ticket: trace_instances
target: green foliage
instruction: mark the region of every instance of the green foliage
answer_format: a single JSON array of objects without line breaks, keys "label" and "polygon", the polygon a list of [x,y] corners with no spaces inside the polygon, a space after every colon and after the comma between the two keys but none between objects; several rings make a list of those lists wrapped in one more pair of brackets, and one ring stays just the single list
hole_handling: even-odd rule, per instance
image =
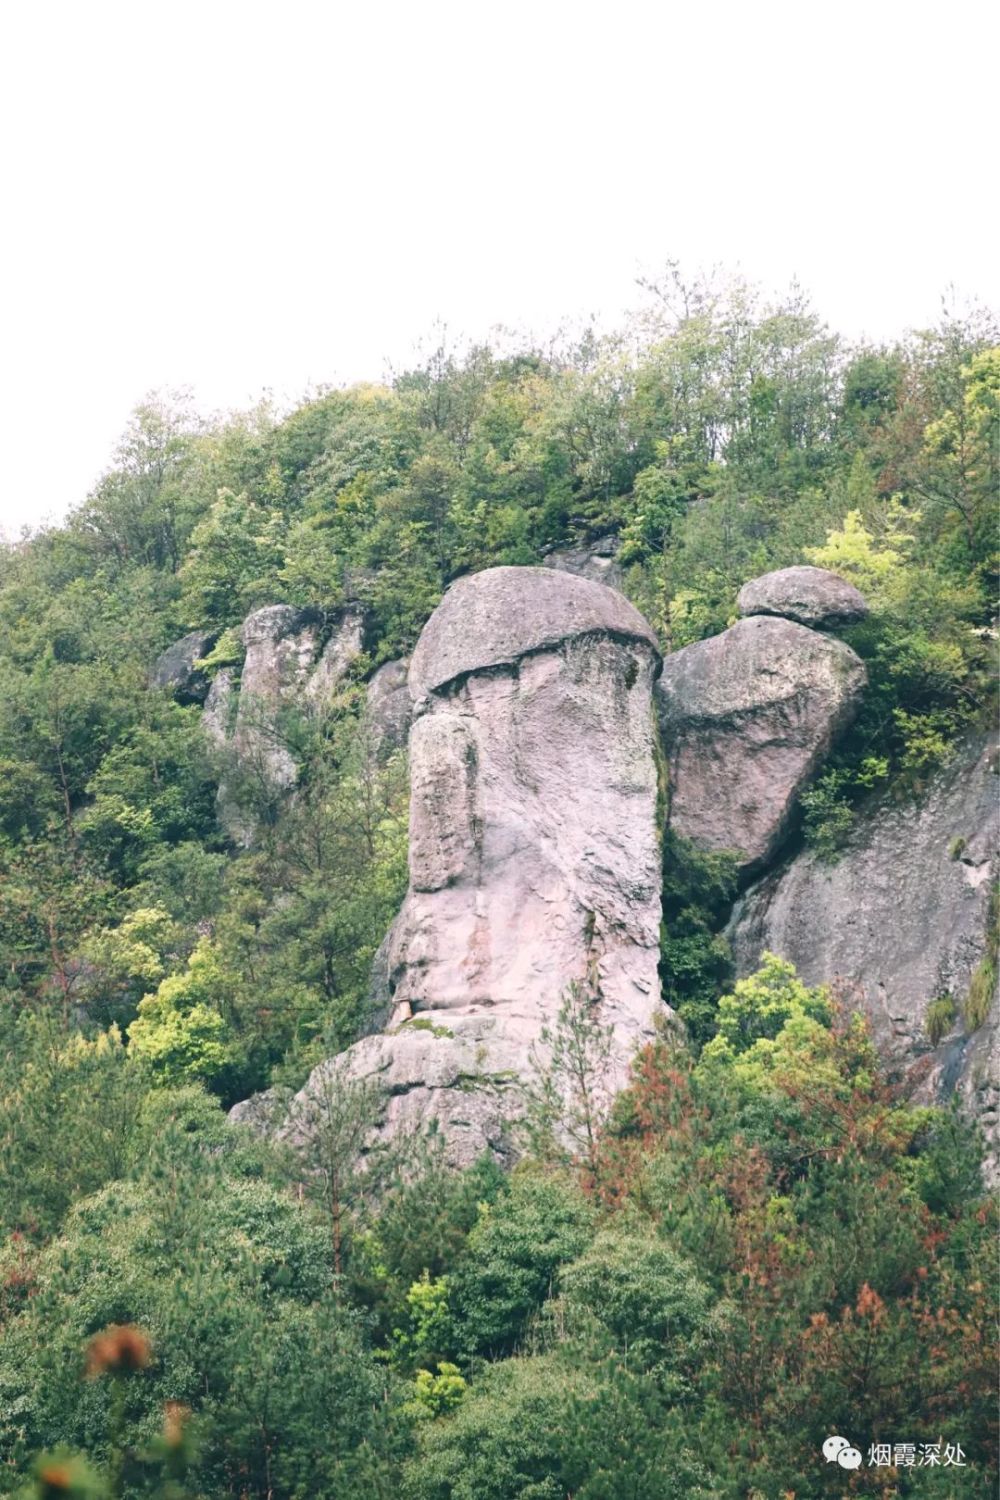
[{"label": "green foliage", "polygon": [[0,1228],[36,1236],[52,1232],[74,1200],[127,1173],[134,1148],[141,1133],[142,1108],[148,1085],[142,1066],[125,1048],[115,1028],[89,1041],[43,1014],[12,1015],[9,1005],[0,1008]]},{"label": "green foliage", "polygon": [[731,977],[731,954],[721,930],[727,920],[736,891],[736,857],[723,852],[704,851],[668,828],[663,838],[663,926],[660,967],[662,991],[665,1001],[678,1011],[695,1046],[700,1046],[714,1034],[717,999]]},{"label": "green foliage", "polygon": [[295,1168],[302,1184],[328,1217],[333,1274],[341,1277],[350,1252],[355,1224],[354,1209],[359,1198],[377,1193],[393,1164],[392,1154],[373,1137],[385,1114],[386,1100],[379,1081],[353,1078],[333,1060],[313,1072],[303,1096],[293,1102],[285,1121],[292,1131]]},{"label": "green foliage", "polygon": [[185,971],[165,978],[155,992],[147,995],[139,1004],[137,1018],[128,1029],[132,1052],[147,1061],[154,1072],[170,1085],[198,1080],[211,1081],[220,1074],[227,1061],[227,1027],[221,1012],[227,997],[227,980],[216,952],[209,941],[203,938],[192,952]]},{"label": "green foliage", "polygon": [[[397,1358],[414,1344],[412,1288],[426,1280],[436,1287],[448,1284],[447,1273],[460,1256],[469,1234],[488,1207],[507,1191],[507,1178],[490,1154],[461,1173],[443,1165],[440,1138],[433,1135],[409,1141],[407,1149],[407,1170],[384,1183],[376,1214],[363,1216],[346,1269],[354,1299],[370,1310],[381,1339],[392,1343]],[[435,1342],[442,1326],[435,1316]],[[439,1299],[434,1305],[444,1312]]]},{"label": "green foliage", "polygon": [[948,992],[931,999],[926,1012],[925,1025],[928,1038],[935,1047],[949,1031],[955,1019],[957,1012],[953,997]]},{"label": "green foliage", "polygon": [[850,771],[838,768],[823,773],[798,799],[803,812],[803,829],[806,840],[822,861],[830,863],[835,861],[855,825],[856,813],[845,794],[848,788],[857,784]]},{"label": "green foliage", "polygon": [[534,1154],[549,1160],[564,1161],[574,1154],[584,1161],[592,1174],[597,1170],[599,1136],[611,1103],[606,1081],[614,1059],[614,1029],[601,1023],[599,1012],[599,994],[593,984],[570,983],[563,995],[554,1024],[543,1026],[530,1058],[534,1075],[524,1090],[524,1127]]},{"label": "green foliage", "polygon": [[[418,1280],[412,1283],[405,1297],[406,1328],[394,1330],[394,1359],[398,1365],[414,1367],[431,1360],[435,1352],[450,1346],[451,1326],[448,1302],[449,1282],[445,1275],[432,1280],[426,1269]],[[418,1371],[418,1376],[427,1371]]]},{"label": "green foliage", "polygon": [[754,1053],[761,1043],[774,1041],[788,1024],[805,1020],[829,1026],[831,1014],[828,996],[824,988],[808,988],[798,979],[793,964],[766,951],[762,956],[760,968],[752,975],[736,983],[734,991],[720,998],[717,1017],[717,1037],[704,1054],[741,1056]]},{"label": "green foliage", "polygon": [[[198,1461],[200,1492],[302,1497],[324,1491],[356,1496],[381,1493],[401,1393],[364,1351],[357,1319],[332,1299],[326,1229],[284,1191],[229,1175],[193,1138],[167,1131],[136,1181],[107,1189],[79,1206],[54,1244],[38,1261],[35,1295],[0,1337],[0,1426],[6,1450],[14,1433],[31,1448],[58,1436],[102,1462],[110,1458],[106,1435],[114,1419],[114,1383],[81,1380],[83,1344],[93,1331],[111,1324],[138,1324],[152,1341],[153,1362],[127,1386],[125,1416],[135,1447],[157,1436],[164,1401],[182,1402],[198,1416],[206,1436]],[[198,1173],[198,1192],[191,1192],[192,1171]]]},{"label": "green foliage", "polygon": [[445,1360],[437,1364],[438,1375],[426,1369],[417,1370],[414,1380],[414,1400],[422,1411],[434,1418],[454,1411],[460,1404],[468,1388],[467,1383],[455,1365]]},{"label": "green foliage", "polygon": [[579,1254],[589,1239],[592,1214],[585,1199],[573,1182],[559,1174],[525,1171],[513,1176],[510,1193],[494,1207],[486,1208],[470,1234],[450,1282],[449,1300],[454,1320],[454,1352],[468,1356],[497,1357],[516,1349],[530,1321],[553,1287],[559,1268]]},{"label": "green foliage", "polygon": [[615,1500],[624,1494],[639,1500],[678,1500],[710,1496],[709,1478],[688,1447],[677,1422],[651,1386],[612,1366],[579,1370],[551,1355],[507,1360],[484,1376],[449,1421],[424,1428],[421,1457],[409,1469],[405,1491],[408,1500],[560,1500],[568,1494],[591,1500]]},{"label": "green foliage", "polygon": [[685,1391],[687,1378],[699,1366],[713,1343],[719,1343],[725,1324],[715,1308],[712,1291],[698,1278],[692,1265],[655,1234],[617,1229],[599,1233],[587,1251],[561,1274],[559,1315],[565,1315],[569,1328],[579,1319],[579,1337],[593,1328],[599,1346],[627,1361],[631,1369],[655,1372],[666,1382],[675,1400]]},{"label": "green foliage", "polygon": [[997,990],[998,968],[1000,964],[1000,885],[994,884],[991,892],[986,939],[986,949],[971,978],[969,990],[962,1008],[963,1019],[968,1032],[976,1031],[986,1021]]}]

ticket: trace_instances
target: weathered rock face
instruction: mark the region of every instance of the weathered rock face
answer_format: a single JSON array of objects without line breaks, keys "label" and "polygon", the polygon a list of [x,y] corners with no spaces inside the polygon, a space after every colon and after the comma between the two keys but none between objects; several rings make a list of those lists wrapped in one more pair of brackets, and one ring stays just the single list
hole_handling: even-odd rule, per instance
[{"label": "weathered rock face", "polygon": [[306,699],[320,708],[327,704],[352,664],[362,652],[364,637],[364,617],[360,606],[350,605],[342,611],[318,659],[307,675],[304,691]]},{"label": "weathered rock face", "polygon": [[390,1093],[386,1129],[394,1132],[436,1120],[445,1128],[447,1152],[453,1162],[472,1161],[483,1149],[509,1154],[508,1123],[520,1106],[519,1089],[544,1024],[554,1022],[567,987],[575,982],[593,997],[603,1023],[614,1028],[616,1054],[608,1069],[607,1089],[624,1084],[631,1052],[650,1036],[659,1001],[657,969],[660,912],[652,685],[660,660],[647,622],[620,596],[591,581],[540,568],[498,568],[462,579],[452,587],[425,628],[411,662],[409,680],[418,713],[411,732],[410,889],[384,951],[391,1018],[389,1035],[365,1038],[332,1064],[356,1076],[381,1075]]},{"label": "weathered rock face", "polygon": [[201,727],[215,749],[220,750],[225,748],[231,736],[235,711],[236,690],[234,680],[235,675],[232,668],[227,667],[219,670],[213,679],[204,703],[201,721]]},{"label": "weathered rock face", "polygon": [[350,606],[340,617],[321,652],[321,623],[305,611],[277,604],[253,612],[244,622],[241,634],[246,653],[241,678],[233,745],[240,760],[254,759],[274,786],[290,786],[296,778],[296,765],[280,736],[279,716],[286,708],[325,704],[362,648],[363,620],[359,609]]},{"label": "weathered rock face", "polygon": [[543,565],[616,588],[620,586],[624,571],[617,559],[618,537],[609,535],[571,547],[554,549],[543,558]]},{"label": "weathered rock face", "polygon": [[397,1006],[413,1011],[504,1006],[532,1021],[552,1015],[564,986],[596,969],[607,1009],[630,1026],[638,1004],[642,1026],[655,999],[659,886],[655,834],[655,779],[650,692],[658,658],[650,628],[623,598],[597,584],[541,570],[501,568],[456,583],[424,630],[410,666],[411,693],[426,693],[425,710],[411,730],[410,893],[397,927],[391,960]]},{"label": "weathered rock face", "polygon": [[[860,821],[852,842],[835,865],[823,864],[808,850],[749,890],[735,908],[729,931],[739,974],[752,972],[765,948],[793,962],[806,983],[830,983],[868,1014],[881,1055],[923,1100],[943,1099],[957,1090],[970,1114],[979,1119],[993,1149],[992,1172],[996,1178],[1000,1089],[996,996],[987,1020],[973,1031],[964,1014],[973,977],[987,950],[991,892],[997,872],[997,782],[995,758],[980,739],[941,771],[919,803],[883,806]],[[947,994],[954,1002],[954,1021],[936,1046],[926,1034],[929,1003]]]},{"label": "weathered rock face", "polygon": [[[233,669],[222,669],[214,679],[205,702],[202,725],[217,748],[230,751],[241,770],[251,773],[261,784],[280,791],[294,785],[298,771],[282,730],[282,715],[290,709],[322,708],[331,698],[350,665],[362,651],[364,623],[360,609],[353,605],[341,612],[325,641],[321,622],[313,613],[282,604],[256,610],[243,623],[241,634],[245,657],[237,691]],[[219,795],[220,820],[231,837],[241,844],[251,842],[254,831],[233,801],[224,779]]]},{"label": "weathered rock face", "polygon": [[152,685],[171,691],[179,702],[186,704],[203,703],[209,691],[209,678],[195,667],[195,663],[207,654],[217,637],[217,631],[193,631],[168,647],[156,660],[151,675]]},{"label": "weathered rock face", "polygon": [[658,656],[657,640],[647,622],[623,596],[601,585],[559,572],[530,567],[497,567],[458,579],[424,627],[409,667],[410,692],[419,707],[422,696],[479,671],[514,666],[521,658],[559,646],[575,638],[598,634],[627,641],[643,642]]},{"label": "weathered rock face", "polygon": [[868,613],[867,603],[856,588],[833,572],[815,567],[803,565],[777,570],[752,580],[742,587],[737,598],[737,609],[742,616],[770,615],[784,617],[814,628],[837,628],[863,619]]},{"label": "weathered rock face", "polygon": [[708,849],[734,851],[744,872],[761,868],[780,845],[799,794],[817,770],[835,738],[855,715],[867,679],[863,663],[847,645],[787,620],[763,615],[741,620],[721,634],[686,647],[667,657],[657,691],[660,721],[670,772],[670,827]]},{"label": "weathered rock face", "polygon": [[368,727],[379,755],[386,755],[406,745],[412,719],[412,705],[408,684],[409,659],[403,659],[386,663],[376,671],[368,683],[366,706]]},{"label": "weathered rock face", "polygon": [[295,762],[279,736],[278,722],[282,709],[293,706],[301,699],[318,652],[319,624],[303,612],[286,605],[272,605],[256,611],[244,621],[240,635],[246,652],[241,678],[233,744],[238,760],[245,765],[252,761],[270,783],[278,787],[291,786],[296,776]]},{"label": "weathered rock face", "polygon": [[516,1123],[525,1108],[521,1084],[529,1070],[528,1055],[519,1038],[508,1033],[495,1017],[468,1015],[455,1019],[451,1026],[419,1020],[387,1034],[370,1036],[315,1068],[303,1089],[285,1106],[277,1093],[270,1091],[237,1104],[230,1112],[231,1121],[286,1139],[309,1133],[317,1101],[338,1088],[339,1081],[366,1081],[377,1086],[383,1097],[383,1115],[366,1143],[369,1150],[384,1142],[397,1144],[432,1125],[440,1131],[446,1161],[457,1168],[471,1165],[487,1151],[506,1166],[518,1156]]}]

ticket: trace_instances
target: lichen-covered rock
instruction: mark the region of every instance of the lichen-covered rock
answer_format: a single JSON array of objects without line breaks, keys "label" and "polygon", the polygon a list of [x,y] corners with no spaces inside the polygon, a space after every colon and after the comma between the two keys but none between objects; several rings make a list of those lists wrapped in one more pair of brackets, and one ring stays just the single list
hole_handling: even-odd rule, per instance
[{"label": "lichen-covered rock", "polygon": [[660,723],[670,771],[670,828],[707,849],[734,851],[743,872],[759,869],[773,856],[786,832],[800,791],[808,784],[836,738],[857,712],[866,679],[864,664],[846,644],[784,619],[753,615],[718,635],[685,647],[667,657],[657,689]]},{"label": "lichen-covered rock", "polygon": [[209,691],[209,680],[205,673],[197,669],[195,665],[209,651],[219,632],[198,630],[189,633],[171,645],[157,658],[150,676],[153,686],[169,690],[181,704],[203,703]]},{"label": "lichen-covered rock", "polygon": [[[869,1017],[881,1055],[922,1099],[941,1099],[956,1091],[971,1115],[979,1119],[992,1146],[992,1172],[996,1175],[1000,1094],[996,995],[985,1019],[973,1009],[983,998],[991,898],[997,871],[997,782],[995,758],[981,740],[972,742],[936,777],[920,801],[885,805],[861,818],[849,845],[835,864],[826,864],[808,850],[750,889],[735,907],[729,933],[739,974],[752,972],[765,948],[791,961],[807,984],[832,983],[849,1003],[858,1003]],[[928,1009],[934,1001],[944,1032],[935,1043],[928,1034]]]},{"label": "lichen-covered rock", "polygon": [[406,745],[412,719],[412,704],[408,684],[409,658],[384,663],[370,679],[367,690],[366,713],[368,727],[377,753],[384,756]]},{"label": "lichen-covered rock", "polygon": [[518,1085],[530,1072],[530,1056],[571,984],[583,988],[615,1040],[603,1087],[623,1085],[632,1052],[652,1035],[653,1018],[660,1007],[657,968],[660,913],[652,684],[660,663],[654,636],[645,621],[624,599],[598,584],[553,570],[499,568],[456,582],[424,629],[410,666],[410,686],[419,710],[411,731],[410,886],[379,963],[378,994],[392,1009],[388,1035],[362,1040],[336,1062],[353,1076],[383,1075],[390,1092],[389,1131],[439,1121],[450,1161],[467,1162],[484,1148],[509,1154],[509,1121],[521,1108]]},{"label": "lichen-covered rock", "polygon": [[790,567],[768,573],[745,584],[737,596],[737,608],[741,616],[769,615],[783,617],[814,628],[834,628],[862,620],[868,613],[868,606],[863,596],[853,585],[829,570],[806,565]]},{"label": "lichen-covered rock", "polygon": [[543,566],[563,571],[617,588],[622,580],[623,570],[617,559],[618,539],[615,535],[607,535],[570,547],[552,549],[543,557]]}]

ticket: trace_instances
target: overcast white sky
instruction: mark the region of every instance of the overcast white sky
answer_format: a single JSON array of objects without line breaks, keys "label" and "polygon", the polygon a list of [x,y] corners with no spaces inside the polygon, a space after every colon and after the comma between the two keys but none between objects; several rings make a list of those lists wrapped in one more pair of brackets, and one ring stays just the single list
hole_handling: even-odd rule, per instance
[{"label": "overcast white sky", "polygon": [[437,317],[473,336],[500,322],[547,331],[565,317],[615,314],[638,301],[633,278],[675,256],[691,268],[720,262],[780,289],[797,274],[826,318],[845,333],[884,336],[933,320],[947,284],[1000,305],[996,163],[999,9],[993,1],[868,0],[864,3],[607,3],[555,0],[261,3],[226,0],[7,4],[0,22],[0,124],[3,220],[0,307],[1,526],[40,521],[80,501],[107,462],[130,409],[151,387],[190,385],[203,408],[246,405],[267,388],[289,397],[313,383],[375,377],[406,358]]}]

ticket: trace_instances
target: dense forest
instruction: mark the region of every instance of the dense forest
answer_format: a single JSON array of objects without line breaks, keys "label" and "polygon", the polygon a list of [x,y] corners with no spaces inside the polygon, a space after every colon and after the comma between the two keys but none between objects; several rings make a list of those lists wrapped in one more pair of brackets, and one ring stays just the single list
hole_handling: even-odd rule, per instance
[{"label": "dense forest", "polygon": [[[872,798],[916,795],[964,733],[994,712],[1000,405],[1000,328],[985,311],[943,312],[939,325],[886,346],[852,346],[829,331],[797,290],[773,304],[742,283],[687,282],[670,266],[623,330],[539,346],[442,347],[390,383],[321,391],[286,415],[268,406],[206,420],[182,397],[152,396],[133,413],[108,472],[68,519],[0,550],[0,1494],[26,1495],[469,1500],[672,1500],[676,1497],[993,1496],[996,1486],[996,1212],[982,1191],[976,1133],[951,1112],[910,1106],[885,1079],[865,1026],[775,958],[735,985],[721,927],[735,886],[726,858],[664,841],[663,993],[688,1023],[637,1058],[633,1083],[577,1152],[566,1132],[534,1130],[513,1173],[486,1159],[465,1173],[445,1171],[433,1136],[355,1170],[356,1145],[373,1103],[362,1092],[333,1101],[311,1147],[271,1145],[225,1122],[225,1108],[267,1086],[291,1087],[368,1027],[370,964],[406,889],[406,756],[375,756],[364,717],[366,677],[409,651],[444,590],[459,574],[614,535],[626,590],[670,651],[725,628],[748,577],[803,560],[832,568],[863,590],[872,613],[845,633],[870,673],[864,709],[802,805],[800,835],[831,861]],[[205,674],[241,667],[240,622],[256,607],[286,601],[328,622],[351,600],[365,609],[365,649],[332,702],[281,724],[300,771],[293,795],[244,778],[202,731],[200,713],[150,683],[156,655],[188,630],[213,631]],[[839,1431],[892,1450],[850,1474],[819,1459],[824,1438]],[[216,815],[220,779],[259,828],[251,847],[233,845]]]}]

